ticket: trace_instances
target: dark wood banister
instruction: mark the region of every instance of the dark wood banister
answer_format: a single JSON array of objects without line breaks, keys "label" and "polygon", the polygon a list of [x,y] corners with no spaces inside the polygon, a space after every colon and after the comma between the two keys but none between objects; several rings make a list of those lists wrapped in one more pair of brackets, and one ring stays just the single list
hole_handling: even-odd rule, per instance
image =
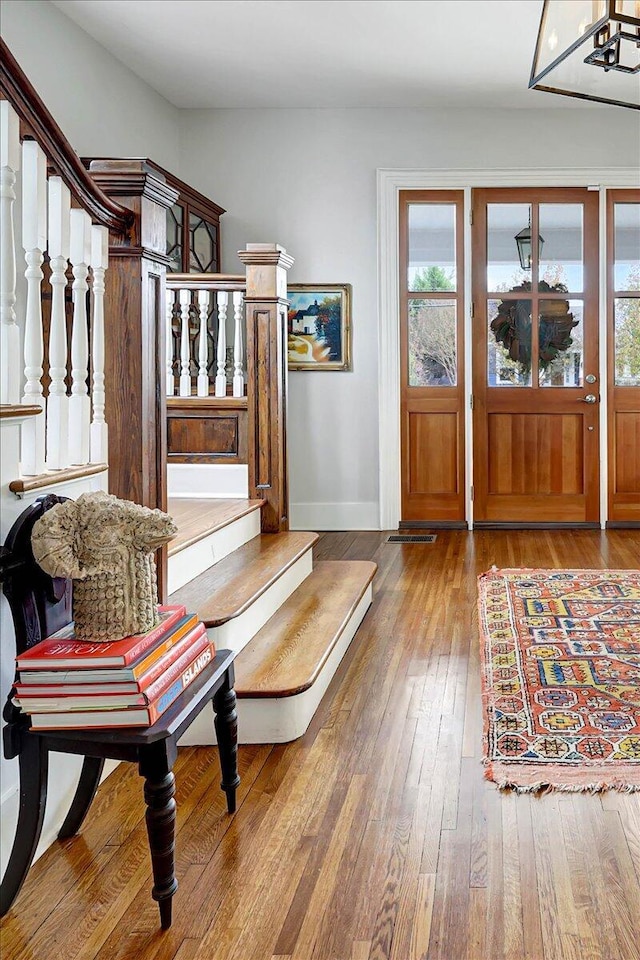
[{"label": "dark wood banister", "polygon": [[0,91],[5,99],[9,101],[33,137],[45,152],[48,161],[62,178],[78,202],[91,216],[94,221],[121,235],[127,235],[135,219],[135,214],[107,196],[96,184],[14,57],[4,41],[0,37]]}]

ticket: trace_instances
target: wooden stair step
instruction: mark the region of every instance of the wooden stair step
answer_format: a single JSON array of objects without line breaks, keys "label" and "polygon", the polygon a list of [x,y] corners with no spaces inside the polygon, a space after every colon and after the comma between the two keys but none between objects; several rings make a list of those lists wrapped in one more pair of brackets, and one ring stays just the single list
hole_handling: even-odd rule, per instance
[{"label": "wooden stair step", "polygon": [[235,660],[236,694],[241,698],[272,698],[293,696],[307,690],[314,682],[375,575],[377,564],[367,561],[324,561],[314,565],[313,571],[240,653]]},{"label": "wooden stair step", "polygon": [[172,594],[169,603],[183,603],[189,611],[196,612],[207,627],[216,627],[240,615],[272,585],[287,570],[315,544],[319,538],[317,533],[301,532],[284,532],[276,534],[264,534],[254,538]]},{"label": "wooden stair step", "polygon": [[167,511],[178,525],[178,534],[168,547],[168,556],[171,557],[209,535],[263,506],[264,500],[236,499],[206,499],[168,498]]}]

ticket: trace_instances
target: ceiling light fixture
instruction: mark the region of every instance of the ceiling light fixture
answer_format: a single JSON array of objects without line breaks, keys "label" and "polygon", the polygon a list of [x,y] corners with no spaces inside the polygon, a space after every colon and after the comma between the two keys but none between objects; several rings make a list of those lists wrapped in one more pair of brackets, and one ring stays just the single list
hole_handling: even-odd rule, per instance
[{"label": "ceiling light fixture", "polygon": [[544,0],[529,88],[636,109],[640,109],[640,0]]}]

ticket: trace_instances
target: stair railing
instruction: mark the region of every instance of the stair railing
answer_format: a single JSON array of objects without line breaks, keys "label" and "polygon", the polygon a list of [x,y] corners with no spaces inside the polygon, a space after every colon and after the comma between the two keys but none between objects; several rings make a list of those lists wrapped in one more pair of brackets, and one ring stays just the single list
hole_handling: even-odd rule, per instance
[{"label": "stair railing", "polygon": [[[107,196],[94,182],[4,42],[0,40],[0,203],[1,207],[0,310],[0,404],[41,410],[43,415],[25,417],[22,426],[19,476],[10,488],[23,493],[25,480],[40,487],[60,479],[65,469],[78,477],[81,467],[107,466],[108,430],[105,415],[105,357],[104,300],[110,229],[127,238],[135,217],[131,212]],[[16,247],[16,225],[20,216],[22,251]],[[17,281],[18,268],[26,280],[26,293]],[[74,306],[67,310],[69,298]]]},{"label": "stair railing", "polygon": [[[243,276],[215,274],[170,274],[166,281],[166,338],[165,375],[167,399],[170,415],[180,407],[186,431],[191,418],[225,416],[227,424],[234,420],[237,435],[246,430],[246,437],[235,437],[236,446],[230,452],[236,461],[248,463],[249,497],[265,500],[260,522],[263,532],[276,532],[288,529],[288,481],[286,437],[287,351],[287,272],[294,261],[279,244],[254,243],[237,253],[247,270]],[[204,459],[206,453],[180,459]],[[238,453],[246,449],[246,462]],[[222,458],[211,457],[211,462],[222,462]]]},{"label": "stair railing", "polygon": [[246,367],[244,349],[246,338],[245,298],[246,280],[244,276],[217,274],[174,274],[166,275],[166,397],[225,398],[229,395],[237,399],[246,395]]}]

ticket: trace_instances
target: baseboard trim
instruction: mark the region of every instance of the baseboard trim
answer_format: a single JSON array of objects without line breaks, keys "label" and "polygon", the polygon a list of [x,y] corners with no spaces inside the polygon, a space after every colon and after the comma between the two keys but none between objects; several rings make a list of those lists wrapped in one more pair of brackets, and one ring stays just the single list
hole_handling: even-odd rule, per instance
[{"label": "baseboard trim", "polygon": [[340,502],[318,503],[291,503],[289,513],[291,530],[307,530],[320,531],[343,530],[379,530],[379,504],[375,502]]},{"label": "baseboard trim", "polygon": [[515,530],[574,529],[601,530],[600,522],[508,522],[486,521],[474,521],[473,526],[473,530],[498,530],[502,529]]},{"label": "baseboard trim", "polygon": [[398,525],[399,530],[422,529],[435,529],[468,530],[468,525],[467,521],[400,521]]},{"label": "baseboard trim", "polygon": [[640,521],[606,521],[606,529],[640,529]]}]

